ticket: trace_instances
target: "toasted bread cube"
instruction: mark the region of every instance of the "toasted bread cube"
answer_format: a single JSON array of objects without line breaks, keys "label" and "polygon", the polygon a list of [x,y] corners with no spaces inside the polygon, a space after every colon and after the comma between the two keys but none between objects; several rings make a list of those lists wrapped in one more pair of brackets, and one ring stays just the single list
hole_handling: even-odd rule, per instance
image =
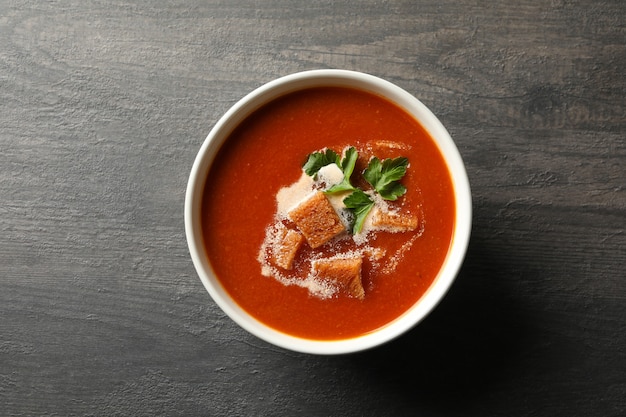
[{"label": "toasted bread cube", "polygon": [[284,269],[288,270],[292,269],[294,260],[297,252],[304,240],[304,237],[298,232],[294,230],[282,227],[278,230],[277,235],[272,247],[272,262],[276,265]]},{"label": "toasted bread cube", "polygon": [[417,217],[411,214],[403,214],[391,212],[385,212],[379,209],[375,209],[372,214],[372,218],[371,223],[374,228],[395,232],[399,232],[412,231],[416,229],[419,221]]},{"label": "toasted bread cube", "polygon": [[349,295],[360,300],[364,299],[365,294],[361,279],[361,275],[362,257],[355,256],[346,258],[337,257],[331,258],[323,258],[312,261],[312,268],[313,274],[316,278],[331,282],[338,286],[343,291]]},{"label": "toasted bread cube", "polygon": [[331,240],[331,239],[346,230],[339,217],[326,197],[321,191],[317,191],[313,195],[290,211],[287,216],[295,223],[297,227],[304,236],[311,247],[316,248],[321,246]]}]

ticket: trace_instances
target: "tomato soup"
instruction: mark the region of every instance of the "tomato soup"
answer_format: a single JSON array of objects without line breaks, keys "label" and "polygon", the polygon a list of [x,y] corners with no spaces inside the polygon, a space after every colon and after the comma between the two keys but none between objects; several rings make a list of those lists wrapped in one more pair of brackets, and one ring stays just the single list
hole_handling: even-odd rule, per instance
[{"label": "tomato soup", "polygon": [[[320,87],[290,93],[272,101],[250,115],[235,129],[216,156],[206,181],[202,206],[202,229],[206,253],[221,284],[238,305],[261,322],[286,334],[314,340],[332,340],[352,338],[372,332],[399,317],[419,300],[435,279],[450,248],[454,225],[455,211],[454,191],[449,171],[435,142],[418,122],[396,105],[376,95],[354,89],[335,87]],[[360,153],[354,171],[354,184],[361,184],[359,177],[370,158],[408,158],[408,168],[400,181],[407,191],[394,203],[417,218],[420,226],[398,233],[372,233],[366,245],[382,253],[375,263],[368,258],[363,261],[360,276],[364,293],[357,297],[336,294],[320,297],[304,286],[290,285],[265,273],[259,261],[259,254],[270,227],[276,218],[278,193],[302,177],[304,163],[313,152],[332,149],[340,153],[351,147]],[[352,244],[349,239],[320,247],[325,256]],[[305,242],[298,256],[308,256],[313,250]]]}]

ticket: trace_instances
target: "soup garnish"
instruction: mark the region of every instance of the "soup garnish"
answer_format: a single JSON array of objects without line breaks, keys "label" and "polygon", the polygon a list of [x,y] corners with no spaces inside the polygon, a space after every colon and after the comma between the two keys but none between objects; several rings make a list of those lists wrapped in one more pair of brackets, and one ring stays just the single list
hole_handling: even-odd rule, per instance
[{"label": "soup garnish", "polygon": [[[324,299],[339,296],[347,296],[362,300],[367,295],[360,278],[364,257],[374,267],[386,255],[385,250],[371,244],[379,232],[395,233],[416,231],[419,222],[418,217],[394,203],[408,191],[400,181],[405,175],[410,161],[405,157],[386,158],[381,160],[375,156],[370,157],[360,177],[351,180],[360,154],[354,146],[344,148],[340,155],[334,150],[326,148],[309,154],[303,166],[300,179],[293,184],[283,188],[277,194],[277,210],[273,222],[268,228],[258,256],[263,275],[275,278],[284,285],[296,285],[307,288],[312,295]],[[405,237],[406,243],[394,256],[400,256],[411,244],[416,235]],[[388,274],[394,270],[387,263],[387,268],[372,268],[383,274]]]}]

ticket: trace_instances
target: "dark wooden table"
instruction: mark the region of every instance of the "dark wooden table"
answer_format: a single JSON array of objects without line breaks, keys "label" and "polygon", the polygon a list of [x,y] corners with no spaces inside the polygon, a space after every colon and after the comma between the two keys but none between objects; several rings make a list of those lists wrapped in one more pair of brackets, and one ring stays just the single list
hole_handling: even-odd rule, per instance
[{"label": "dark wooden table", "polygon": [[[0,415],[189,416],[626,416],[626,1],[483,1],[456,0],[333,2],[321,1],[16,1],[0,0]],[[353,355],[321,357],[293,353],[270,346],[241,330],[218,309],[201,285],[189,258],[183,224],[183,202],[187,178],[197,151],[213,124],[234,102],[259,85],[288,73],[317,68],[341,68],[368,72],[396,83],[426,103],[449,129],[466,162],[474,199],[474,230],[466,262],[449,295],[431,316],[407,335],[380,348]]]}]

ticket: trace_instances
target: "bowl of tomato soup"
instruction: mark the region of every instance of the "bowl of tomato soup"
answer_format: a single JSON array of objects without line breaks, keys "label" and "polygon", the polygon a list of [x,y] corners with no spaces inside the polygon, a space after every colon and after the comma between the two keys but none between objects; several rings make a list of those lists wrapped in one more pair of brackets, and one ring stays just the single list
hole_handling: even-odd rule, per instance
[{"label": "bowl of tomato soup", "polygon": [[344,70],[313,70],[288,75],[261,86],[237,102],[217,122],[202,145],[192,167],[185,198],[185,228],[191,258],[202,283],[216,304],[237,324],[262,340],[289,350],[315,354],[342,354],[372,348],[398,337],[423,320],[443,298],[453,282],[463,262],[470,237],[472,214],[470,187],[462,158],[450,135],[433,113],[418,99],[396,85],[372,75]]}]

